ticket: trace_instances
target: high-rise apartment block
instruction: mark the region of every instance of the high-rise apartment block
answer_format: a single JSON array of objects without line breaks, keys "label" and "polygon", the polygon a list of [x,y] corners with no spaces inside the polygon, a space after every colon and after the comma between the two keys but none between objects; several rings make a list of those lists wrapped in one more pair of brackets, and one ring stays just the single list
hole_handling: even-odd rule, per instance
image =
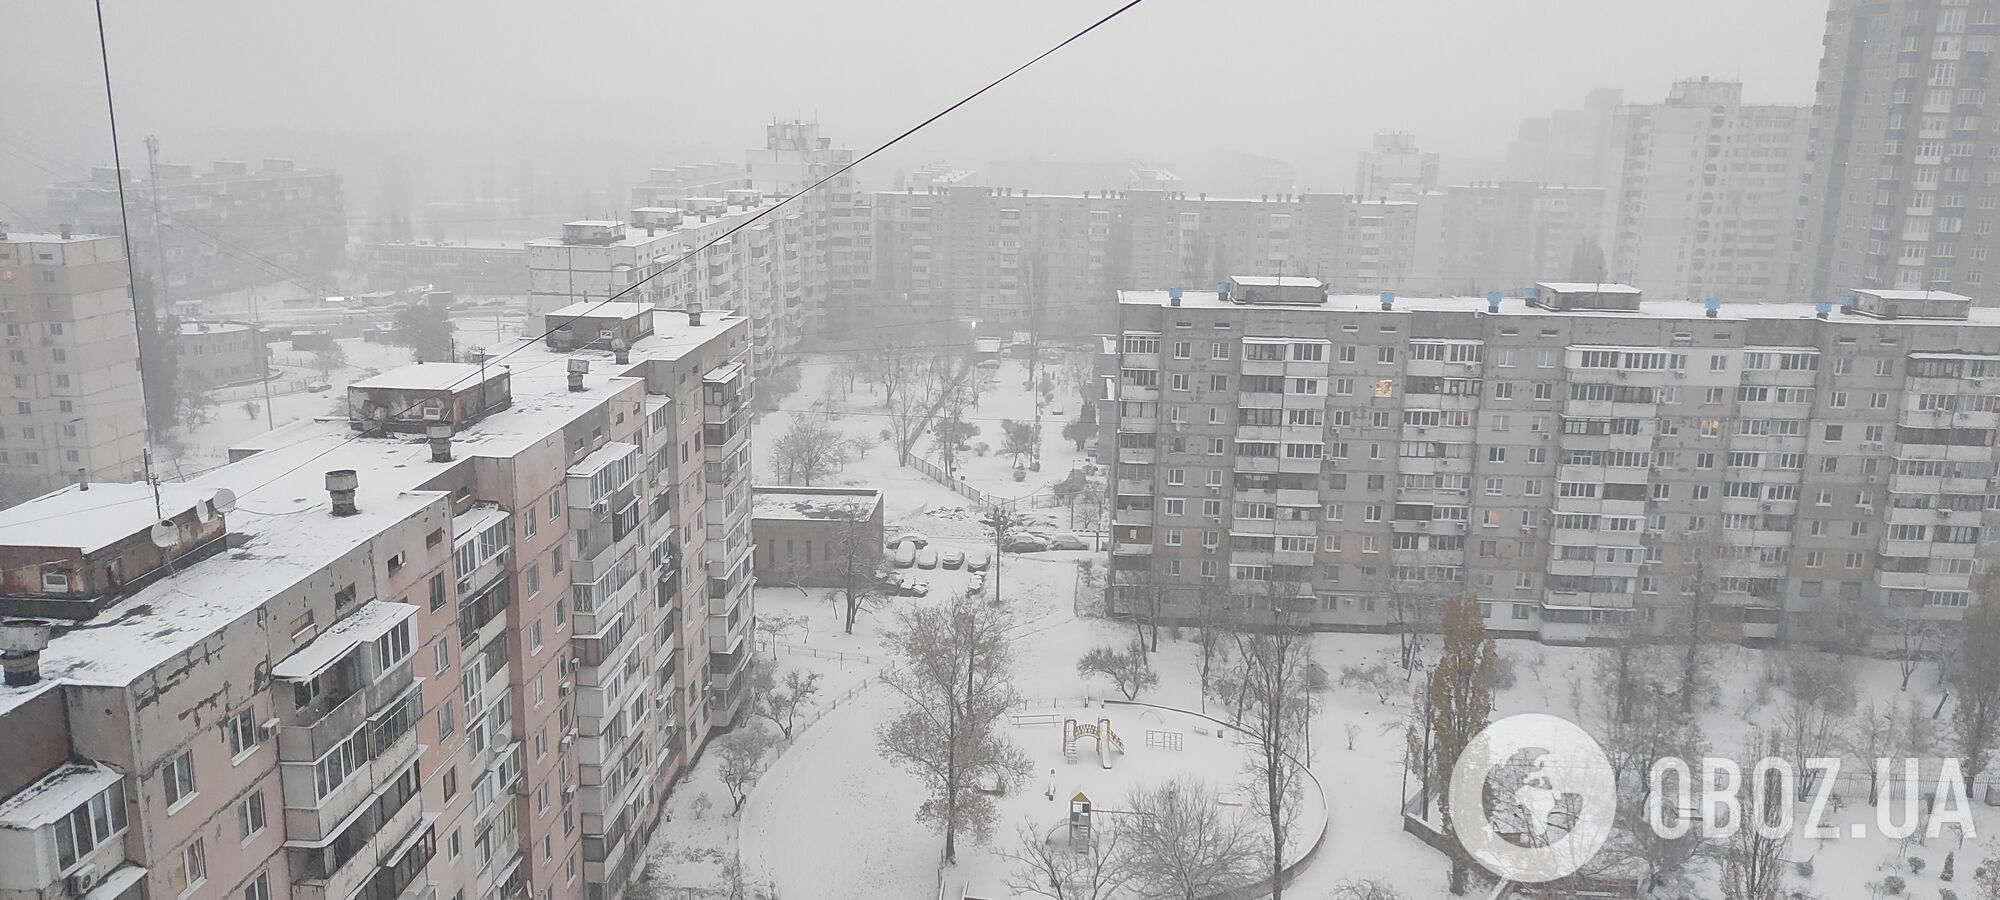
[{"label": "high-rise apartment block", "polygon": [[1697,590],[1719,633],[1743,639],[1844,640],[1873,620],[1959,618],[1993,542],[1981,538],[1994,521],[1996,389],[2000,389],[2000,315],[1957,295],[1859,290],[1844,307],[1642,300],[1639,289],[1613,284],[1541,284],[1527,301],[1329,295],[1315,279],[1239,277],[1217,291],[1122,292],[1119,332],[1106,340],[1099,457],[1111,466],[1113,611],[1129,611],[1159,595],[1172,618],[1198,618],[1203,605],[1295,604],[1319,628],[1391,629],[1449,597],[1476,596],[1492,630],[1556,641],[1602,640],[1627,628],[1669,628]]},{"label": "high-rise apartment block", "polygon": [[1507,178],[1555,185],[1604,186],[1608,184],[1613,148],[1610,138],[1613,115],[1623,101],[1622,89],[1600,88],[1587,92],[1581,108],[1556,110],[1546,117],[1533,118],[1523,122],[1507,153]]},{"label": "high-rise apartment block", "polygon": [[1403,199],[1434,190],[1439,184],[1439,156],[1435,152],[1421,152],[1414,134],[1407,132],[1380,132],[1375,135],[1371,149],[1362,153],[1359,160],[1354,185],[1355,194],[1365,198],[1380,199]]},{"label": "high-rise apartment block", "polygon": [[0,643],[7,673],[0,700],[0,889],[10,897],[352,900],[616,900],[634,876],[668,790],[712,733],[743,712],[750,626],[749,452],[750,322],[740,316],[611,304],[557,312],[547,341],[480,362],[407,365],[349,386],[349,420],[297,422],[232,451],[232,462],[185,484],[76,484],[0,514]]},{"label": "high-rise apartment block", "polygon": [[1981,295],[1999,238],[1993,234],[2000,212],[2000,145],[1988,94],[2000,9],[1990,0],[1947,2],[1832,0],[1827,17],[1806,179],[1800,191],[1801,242],[1791,279],[1794,298],[1820,301],[1851,285],[1908,290],[1934,289]]},{"label": "high-rise apartment block", "polygon": [[1310,274],[1354,290],[1385,289],[1400,284],[1415,268],[1418,205],[1409,201],[1364,200],[1340,194],[1275,195],[1254,199],[1226,199],[1164,191],[1102,191],[1079,195],[1033,194],[1002,188],[957,186],[873,194],[875,230],[874,298],[882,309],[946,312],[1019,327],[1038,315],[1044,324],[1107,327],[1110,300],[1121,285],[1211,285],[1231,272]]},{"label": "high-rise apartment block", "polygon": [[1496,289],[1514,295],[1538,281],[1552,277],[1589,279],[1593,273],[1582,270],[1603,265],[1599,240],[1605,195],[1603,188],[1550,186],[1533,182],[1507,181],[1452,185],[1414,199],[1422,206],[1418,274],[1397,288],[1406,291],[1425,290],[1479,296]]},{"label": "high-rise apartment block", "polygon": [[[760,353],[788,351],[820,325],[828,303],[852,305],[871,288],[872,248],[869,205],[856,202],[850,174],[833,175],[853,154],[819,136],[816,123],[784,122],[768,126],[766,149],[750,151],[745,169],[716,164],[654,171],[651,181],[634,189],[634,197],[655,204],[633,209],[627,220],[588,220],[565,223],[562,237],[533,240],[526,244],[530,312],[538,315],[573,304],[602,301],[638,285],[619,299],[667,309],[731,309],[749,319],[752,338]],[[781,206],[787,197],[830,176],[833,180]],[[716,190],[712,196],[689,196],[689,190]]]},{"label": "high-rise apartment block", "polygon": [[120,238],[94,235],[15,233],[0,233],[0,363],[0,495],[14,501],[49,490],[80,475],[90,479],[123,481],[143,477],[146,421],[132,305],[127,290],[126,260]]},{"label": "high-rise apartment block", "polygon": [[[163,163],[156,167],[157,180],[149,181],[127,171],[124,198],[129,208],[133,253],[141,271],[155,274],[164,265],[166,278],[157,302],[191,300],[292,279],[330,280],[331,272],[343,264],[348,233],[342,177],[331,169],[299,167],[290,159],[265,159],[256,171],[241,161],[216,161],[208,173],[197,173],[192,165]],[[51,186],[48,199],[49,217],[83,232],[123,235],[118,169],[99,166],[87,180]]]},{"label": "high-rise apartment block", "polygon": [[1620,105],[1612,121],[1606,249],[1610,279],[1645,285],[1653,297],[1679,299],[1765,300],[1786,295],[1796,225],[1798,190],[1805,158],[1809,111],[1803,107],[1743,104],[1741,83],[1703,79],[1676,83],[1663,103]]}]

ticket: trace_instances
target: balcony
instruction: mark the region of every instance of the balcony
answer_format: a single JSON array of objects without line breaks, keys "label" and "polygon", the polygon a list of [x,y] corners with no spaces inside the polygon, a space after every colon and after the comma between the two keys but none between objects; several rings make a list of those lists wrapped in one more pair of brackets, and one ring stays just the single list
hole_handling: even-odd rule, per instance
[{"label": "balcony", "polygon": [[1154,492],[1153,483],[1149,480],[1145,480],[1125,478],[1118,478],[1116,482],[1116,493],[1131,495],[1151,496]]},{"label": "balcony", "polygon": [[1122,555],[1150,555],[1154,553],[1154,546],[1151,542],[1117,541],[1112,544],[1112,553]]},{"label": "balcony", "polygon": [[1121,507],[1114,510],[1112,520],[1114,524],[1135,525],[1153,525],[1155,511],[1150,508],[1127,508]]},{"label": "balcony", "polygon": [[1157,448],[1149,447],[1118,447],[1117,452],[1117,461],[1121,464],[1130,464],[1151,465],[1157,460]]}]

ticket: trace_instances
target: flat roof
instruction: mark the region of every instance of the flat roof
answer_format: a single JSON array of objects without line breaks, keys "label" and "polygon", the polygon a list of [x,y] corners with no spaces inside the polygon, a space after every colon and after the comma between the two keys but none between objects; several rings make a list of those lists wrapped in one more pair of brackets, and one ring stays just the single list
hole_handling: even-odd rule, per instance
[{"label": "flat roof", "polygon": [[1230,281],[1245,286],[1286,288],[1290,287],[1309,288],[1323,288],[1324,284],[1319,278],[1307,276],[1230,276]]},{"label": "flat roof", "polygon": [[67,237],[58,233],[24,232],[9,230],[0,239],[0,243],[69,243],[107,239],[115,236],[109,235],[74,233]]},{"label": "flat roof", "polygon": [[607,319],[627,320],[652,312],[654,307],[649,303],[620,301],[616,302],[590,301],[581,301],[544,314],[560,318]]},{"label": "flat roof", "polygon": [[752,486],[752,518],[799,520],[825,520],[838,518],[844,515],[869,516],[881,501],[881,491],[870,488],[813,489],[782,486]]},{"label": "flat roof", "polygon": [[480,384],[482,369],[488,379],[504,373],[504,369],[465,363],[434,363],[414,363],[395,368],[351,384],[349,389],[446,390],[461,386],[471,386]]},{"label": "flat roof", "polygon": [[[1374,313],[1394,315],[1422,312],[1447,312],[1488,313],[1488,301],[1483,297],[1396,297],[1391,311],[1382,311],[1379,295],[1328,294],[1324,304],[1240,304],[1208,291],[1182,291],[1181,308],[1286,311],[1298,314],[1335,313]],[[1642,300],[1634,310],[1554,310],[1530,305],[1521,298],[1504,298],[1497,316],[1652,318],[1693,321],[1708,318],[1701,302],[1678,300]],[[1835,312],[1826,321],[1836,324],[1879,326],[1887,324],[1941,327],[1966,326],[2000,326],[2000,307],[1986,308],[1974,306],[1966,319],[1920,318],[1881,319]],[[1727,320],[1817,319],[1817,305],[1809,303],[1762,302],[1736,302],[1722,303],[1715,318]],[[1119,292],[1119,303],[1126,305],[1169,307],[1168,290],[1128,290]]]},{"label": "flat roof", "polygon": [[213,323],[181,322],[179,326],[179,333],[185,335],[228,333],[246,332],[252,330],[251,326],[237,323]]},{"label": "flat roof", "polygon": [[1894,289],[1855,288],[1850,293],[1869,296],[1885,300],[1902,301],[1937,300],[1970,302],[1973,298],[1948,291],[1937,291]]},{"label": "flat roof", "polygon": [[87,490],[73,484],[0,511],[0,546],[63,548],[89,554],[147,529],[165,517],[175,517],[213,498],[217,490],[172,483],[159,485],[160,505],[156,511],[153,489],[145,483],[92,482]]},{"label": "flat roof", "polygon": [[358,645],[378,639],[417,612],[417,607],[411,604],[379,600],[364,604],[352,613],[336,622],[305,645],[296,649],[271,669],[271,677],[293,681],[309,680],[321,674]]},{"label": "flat roof", "polygon": [[1554,282],[1537,282],[1537,287],[1560,293],[1633,294],[1643,293],[1640,288],[1620,283]]}]

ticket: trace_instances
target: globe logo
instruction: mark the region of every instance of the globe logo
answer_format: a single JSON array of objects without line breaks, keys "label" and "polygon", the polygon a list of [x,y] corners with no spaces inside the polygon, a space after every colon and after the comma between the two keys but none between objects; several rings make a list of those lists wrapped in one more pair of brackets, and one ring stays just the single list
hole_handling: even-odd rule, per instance
[{"label": "globe logo", "polygon": [[1549,714],[1523,714],[1494,721],[1474,737],[1454,765],[1449,792],[1451,821],[1458,839],[1472,859],[1503,879],[1526,883],[1552,882],[1577,872],[1593,858],[1611,836],[1616,810],[1615,772],[1600,745],[1577,725]]}]

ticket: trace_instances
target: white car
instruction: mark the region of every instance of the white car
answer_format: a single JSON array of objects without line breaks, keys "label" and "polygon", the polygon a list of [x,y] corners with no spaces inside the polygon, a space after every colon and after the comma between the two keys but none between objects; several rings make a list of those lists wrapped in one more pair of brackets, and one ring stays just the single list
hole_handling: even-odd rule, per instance
[{"label": "white car", "polygon": [[1050,550],[1090,550],[1090,544],[1079,536],[1068,533],[1057,533],[1048,537],[1048,545]]},{"label": "white car", "polygon": [[915,563],[917,556],[917,548],[913,543],[903,542],[898,544],[894,552],[893,563],[898,568],[908,568]]}]

